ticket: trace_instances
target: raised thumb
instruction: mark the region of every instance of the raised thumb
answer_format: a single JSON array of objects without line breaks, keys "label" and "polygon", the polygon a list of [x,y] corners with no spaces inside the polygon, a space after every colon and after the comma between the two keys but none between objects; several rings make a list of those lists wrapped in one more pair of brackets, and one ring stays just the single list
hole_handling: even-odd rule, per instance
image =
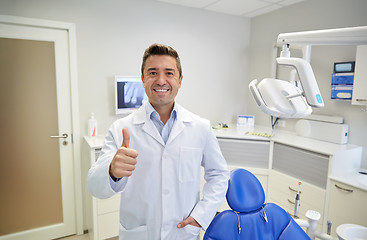
[{"label": "raised thumb", "polygon": [[123,128],[122,130],[122,134],[123,138],[122,147],[129,148],[130,136],[129,132],[127,128]]}]

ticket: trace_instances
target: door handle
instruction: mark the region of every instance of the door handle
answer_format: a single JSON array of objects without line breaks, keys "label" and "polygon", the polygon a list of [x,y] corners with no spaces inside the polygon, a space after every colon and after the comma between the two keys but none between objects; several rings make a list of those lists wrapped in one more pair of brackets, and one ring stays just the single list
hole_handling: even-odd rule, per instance
[{"label": "door handle", "polygon": [[67,138],[68,136],[68,134],[64,133],[64,134],[60,136],[61,135],[57,136],[50,136],[50,138]]}]

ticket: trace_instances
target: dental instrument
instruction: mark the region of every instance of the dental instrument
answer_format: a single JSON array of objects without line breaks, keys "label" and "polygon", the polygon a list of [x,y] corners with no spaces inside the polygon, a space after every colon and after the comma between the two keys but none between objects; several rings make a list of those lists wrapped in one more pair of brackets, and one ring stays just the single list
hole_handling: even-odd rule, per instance
[{"label": "dental instrument", "polygon": [[297,184],[299,185],[298,188],[295,200],[295,207],[294,214],[294,218],[298,218],[298,214],[300,203],[300,187],[302,183],[300,182]]}]

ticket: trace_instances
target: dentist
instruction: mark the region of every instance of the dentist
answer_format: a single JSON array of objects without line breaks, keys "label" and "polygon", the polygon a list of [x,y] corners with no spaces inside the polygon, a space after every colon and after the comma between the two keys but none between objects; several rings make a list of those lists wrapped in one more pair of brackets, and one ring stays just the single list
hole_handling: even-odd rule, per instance
[{"label": "dentist", "polygon": [[[176,103],[175,99],[183,79],[180,60],[176,51],[167,45],[153,44],[145,51],[141,68],[142,74],[141,78],[149,101],[133,113],[113,123],[106,137],[102,152],[96,163],[89,169],[88,180],[88,187],[91,194],[98,198],[108,198],[116,194],[121,194],[119,240],[197,240],[201,228],[205,230],[212,220],[224,199],[226,193],[229,174],[225,160],[222,155],[216,138],[212,131],[209,121],[202,118],[188,111]],[[200,198],[200,183],[201,167],[204,168],[205,183]]]}]

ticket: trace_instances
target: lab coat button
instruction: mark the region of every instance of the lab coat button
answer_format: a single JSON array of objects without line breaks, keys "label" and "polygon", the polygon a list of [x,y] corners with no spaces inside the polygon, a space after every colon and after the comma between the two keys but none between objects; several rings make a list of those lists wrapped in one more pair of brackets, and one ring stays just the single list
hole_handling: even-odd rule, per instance
[{"label": "lab coat button", "polygon": [[164,191],[163,189],[163,194],[166,195],[167,195],[171,192],[167,189],[165,189]]}]

